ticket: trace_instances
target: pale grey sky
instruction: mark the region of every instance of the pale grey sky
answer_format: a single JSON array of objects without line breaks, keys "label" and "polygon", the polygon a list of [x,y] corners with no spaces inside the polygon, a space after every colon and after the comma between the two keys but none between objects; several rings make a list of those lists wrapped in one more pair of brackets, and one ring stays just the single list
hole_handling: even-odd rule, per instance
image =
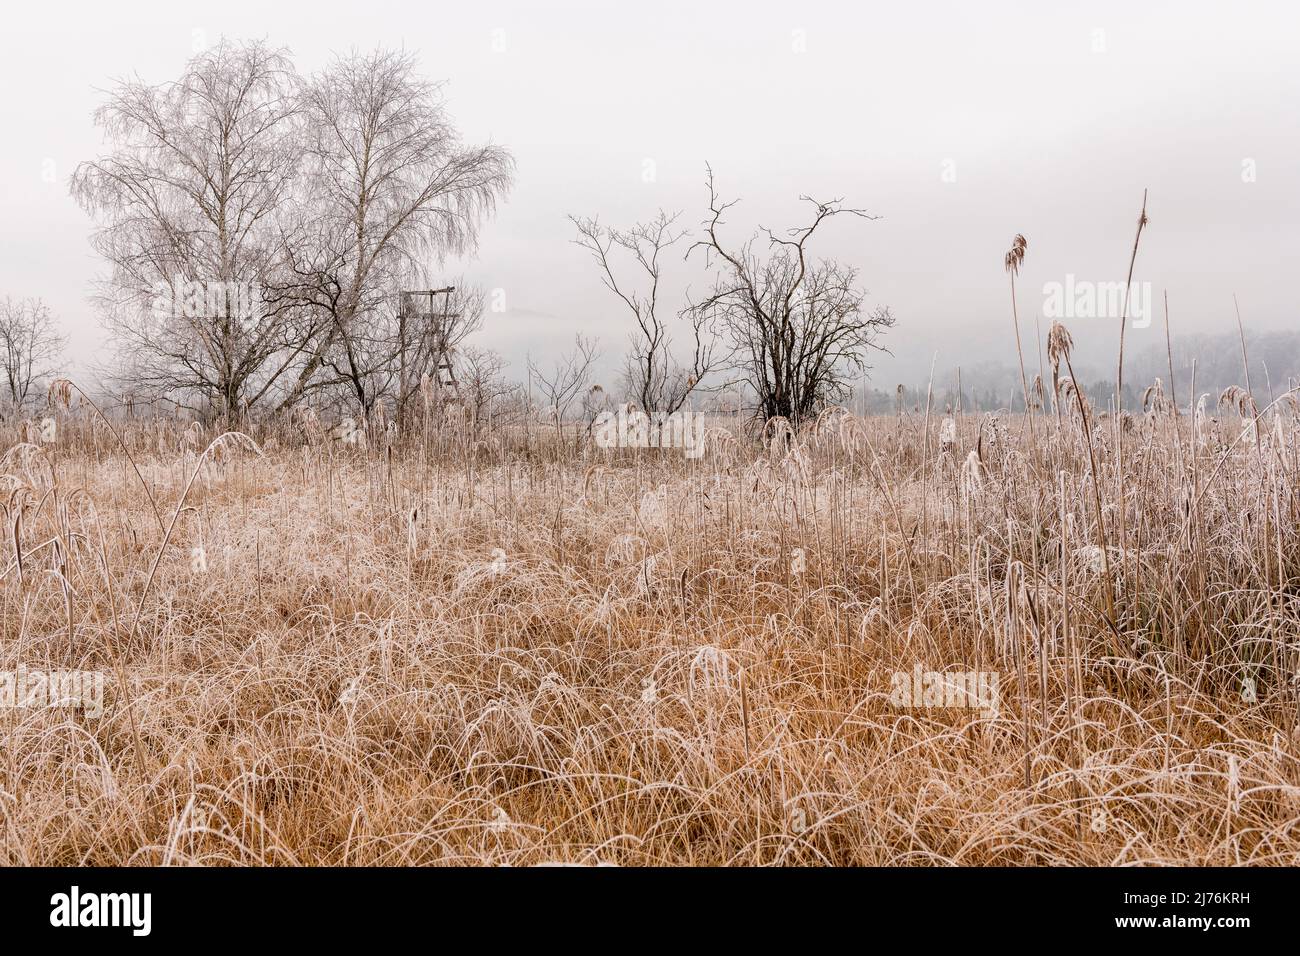
[{"label": "pale grey sky", "polygon": [[[114,10],[105,4],[11,4],[0,43],[0,294],[42,296],[62,318],[79,362],[94,359],[104,343],[86,297],[99,266],[86,240],[91,224],[67,193],[68,174],[104,147],[90,116],[113,78],[135,72],[153,83],[173,79],[198,42],[255,37],[291,47],[299,70],[310,73],[336,51],[382,45],[418,51],[428,77],[445,81],[448,105],[468,141],[494,140],[512,149],[519,163],[515,190],[483,235],[476,259],[447,267],[506,295],[507,313],[491,314],[478,342],[504,352],[520,376],[526,349],[542,354],[567,344],[576,330],[597,334],[611,357],[622,351],[628,326],[572,238],[566,213],[593,215],[622,226],[668,207],[694,227],[705,213],[704,163],[712,162],[723,195],[744,200],[729,216],[731,235],[794,223],[801,193],[844,199],[884,218],[832,222],[819,249],[858,266],[872,302],[891,305],[900,322],[887,339],[897,358],[877,361],[877,384],[885,387],[926,367],[937,349],[939,367],[1014,354],[1003,255],[1017,231],[1030,240],[1020,286],[1022,317],[1031,327],[1046,281],[1123,280],[1144,186],[1150,219],[1134,277],[1169,293],[1175,333],[1232,328],[1235,291],[1249,325],[1271,329],[1295,324],[1294,265],[1300,221],[1300,71],[1294,51],[1300,20],[1295,3],[629,3],[187,3],[171,1]],[[1070,322],[1076,340],[1114,338],[1113,322]],[[704,284],[699,264],[672,262],[677,283]],[[1159,321],[1130,335],[1137,348],[1163,334]]]}]

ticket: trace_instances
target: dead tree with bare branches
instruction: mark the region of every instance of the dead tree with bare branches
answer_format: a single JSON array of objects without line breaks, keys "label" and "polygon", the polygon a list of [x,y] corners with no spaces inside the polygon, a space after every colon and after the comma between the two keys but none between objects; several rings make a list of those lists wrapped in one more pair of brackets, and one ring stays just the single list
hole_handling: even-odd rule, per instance
[{"label": "dead tree with bare branches", "polygon": [[527,361],[531,389],[534,385],[540,391],[546,408],[555,427],[557,435],[562,435],[563,425],[574,403],[584,395],[590,382],[593,368],[599,357],[599,351],[595,340],[578,334],[575,338],[574,348],[560,357],[549,367],[538,365],[530,356]]},{"label": "dead tree with bare branches", "polygon": [[[843,206],[841,199],[823,203],[801,196],[815,208],[810,224],[789,229],[781,236],[763,228],[740,246],[727,245],[719,235],[725,213],[739,201],[721,201],[708,168],[709,216],[703,223],[706,236],[693,244],[690,250],[703,249],[707,263],[717,271],[711,294],[692,306],[731,349],[731,362],[739,376],[752,389],[757,401],[756,411],[765,418],[781,416],[797,424],[815,415],[821,403],[843,401],[854,379],[867,371],[866,357],[871,349],[882,349],[878,338],[896,322],[886,306],[864,312],[865,293],[856,287],[857,270],[829,259],[811,260],[807,247],[824,222],[841,215],[871,220],[864,211]],[[766,257],[755,248],[760,237],[766,237]]]},{"label": "dead tree with bare branches", "polygon": [[[663,255],[687,235],[674,227],[680,214],[670,215],[661,210],[655,219],[623,230],[601,225],[597,219],[570,217],[579,235],[573,242],[590,253],[598,268],[602,282],[624,305],[635,320],[623,373],[625,396],[647,412],[673,413],[680,409],[715,366],[714,344],[704,328],[705,314],[698,310],[684,309],[678,315],[690,325],[692,343],[690,361],[684,365],[674,353],[672,336],[659,306]],[[619,251],[635,265],[633,271],[640,281],[618,279],[613,257]]]},{"label": "dead tree with bare branches", "polygon": [[49,308],[40,298],[16,300],[6,297],[0,304],[0,374],[3,390],[0,401],[6,415],[21,414],[40,389],[44,380],[54,374],[66,343]]}]

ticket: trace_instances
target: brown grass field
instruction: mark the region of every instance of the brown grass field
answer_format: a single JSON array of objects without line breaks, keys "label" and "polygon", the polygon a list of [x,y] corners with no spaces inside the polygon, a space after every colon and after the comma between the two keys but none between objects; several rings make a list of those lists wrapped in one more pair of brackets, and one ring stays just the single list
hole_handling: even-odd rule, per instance
[{"label": "brown grass field", "polygon": [[[917,413],[864,419],[833,408],[797,433],[776,422],[760,434],[717,421],[699,460],[673,449],[597,449],[576,429],[560,437],[542,427],[470,430],[437,416],[399,438],[379,428],[364,445],[338,442],[319,426],[255,425],[226,436],[172,418],[104,420],[80,398],[55,389],[55,436],[8,424],[4,429],[1,668],[102,670],[107,684],[102,718],[68,707],[0,709],[0,862],[11,864],[426,864],[809,865],[1296,864],[1300,858],[1300,739],[1296,724],[1300,638],[1300,422],[1291,399],[1176,416],[1165,406],[1117,421],[1074,401],[1034,416]],[[920,670],[998,674],[996,713],[960,706],[901,706],[891,698],[892,674]]]}]

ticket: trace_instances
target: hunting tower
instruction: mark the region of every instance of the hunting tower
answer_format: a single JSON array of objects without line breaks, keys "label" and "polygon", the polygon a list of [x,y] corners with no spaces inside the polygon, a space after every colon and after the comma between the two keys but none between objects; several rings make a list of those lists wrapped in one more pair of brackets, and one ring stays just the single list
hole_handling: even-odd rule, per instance
[{"label": "hunting tower", "polygon": [[450,286],[440,289],[402,291],[399,295],[399,325],[403,352],[400,357],[404,386],[406,382],[407,359],[405,342],[414,340],[419,350],[428,349],[429,366],[433,369],[433,382],[439,393],[449,389],[454,397],[458,395],[458,386],[452,361],[450,338],[453,325],[460,314],[451,310],[451,295],[456,288]]}]

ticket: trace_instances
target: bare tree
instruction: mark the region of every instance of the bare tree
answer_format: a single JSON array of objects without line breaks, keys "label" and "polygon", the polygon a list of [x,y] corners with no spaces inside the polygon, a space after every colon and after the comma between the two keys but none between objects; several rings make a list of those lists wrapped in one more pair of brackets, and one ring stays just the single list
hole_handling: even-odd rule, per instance
[{"label": "bare tree", "polygon": [[[310,391],[327,390],[367,413],[378,396],[395,389],[401,405],[424,372],[431,330],[403,322],[395,295],[404,281],[423,276],[446,254],[472,248],[481,222],[510,184],[513,161],[499,146],[463,147],[433,85],[416,77],[411,56],[384,52],[340,58],[306,84],[299,82],[286,53],[258,44],[225,43],[192,59],[179,81],[154,87],[137,80],[121,82],[96,117],[114,145],[107,157],[80,165],[73,178],[73,195],[103,223],[92,241],[111,265],[101,298],[105,320],[121,351],[116,378],[140,395],[164,396],[233,420],[257,405],[291,407]],[[472,324],[466,319],[437,335],[454,339]],[[461,317],[478,315],[467,300],[456,306]]]},{"label": "bare tree", "polygon": [[38,393],[44,379],[54,374],[67,340],[59,333],[57,324],[49,309],[39,298],[15,300],[7,297],[0,304],[0,369],[4,382],[4,401],[9,414],[21,414],[31,397]]},{"label": "bare tree", "polygon": [[757,233],[741,246],[728,248],[717,235],[724,213],[738,201],[720,201],[710,167],[707,182],[710,194],[710,217],[703,222],[707,237],[693,244],[690,251],[703,248],[708,263],[718,271],[711,295],[693,307],[715,322],[720,334],[730,342],[734,367],[757,396],[758,410],[765,418],[781,416],[798,423],[815,414],[820,401],[842,401],[854,377],[866,371],[865,358],[871,348],[881,348],[877,340],[895,321],[887,307],[863,312],[865,293],[855,287],[857,271],[832,260],[810,261],[806,245],[826,220],[841,214],[873,220],[862,210],[843,207],[840,200],[821,202],[802,196],[816,208],[810,225],[788,229],[785,239],[763,228],[770,254],[764,259],[754,250]]},{"label": "bare tree", "polygon": [[530,357],[527,362],[531,379],[535,381],[549,411],[558,433],[574,402],[583,395],[590,381],[592,368],[599,355],[595,340],[577,334],[574,349],[562,356],[549,368],[539,367]]},{"label": "bare tree", "polygon": [[259,43],[235,44],[224,42],[192,59],[178,81],[153,87],[138,79],[121,81],[95,117],[114,147],[106,157],[79,165],[72,179],[72,193],[102,223],[91,242],[111,266],[101,289],[104,317],[123,358],[118,378],[144,393],[184,398],[194,408],[233,420],[268,394],[289,364],[275,359],[293,346],[292,302],[266,292],[276,286],[278,225],[299,163],[294,72],[286,53]]},{"label": "bare tree", "polygon": [[517,414],[522,397],[520,385],[505,380],[504,373],[509,363],[497,352],[468,345],[459,354],[459,386],[461,402],[466,408],[476,434],[495,424],[503,424]]},{"label": "bare tree", "polygon": [[[705,312],[689,309],[682,312],[690,321],[693,334],[693,352],[689,366],[680,365],[673,353],[671,337],[659,310],[662,253],[686,236],[686,232],[673,230],[680,213],[670,216],[662,210],[653,221],[636,224],[628,231],[603,226],[595,219],[570,218],[579,233],[575,243],[589,252],[598,265],[602,283],[629,309],[635,322],[624,372],[626,395],[647,412],[676,412],[713,367],[713,346],[704,329]],[[624,252],[635,265],[645,290],[639,292],[634,283],[619,283],[610,256],[616,247]]]},{"label": "bare tree", "polygon": [[[403,279],[423,272],[426,264],[474,246],[480,224],[512,183],[513,158],[501,146],[464,146],[441,101],[438,87],[417,77],[411,54],[379,51],[339,58],[305,86],[302,103],[307,129],[306,163],[309,197],[303,208],[312,225],[301,242],[287,249],[306,302],[324,319],[310,353],[282,404],[291,405],[309,390],[341,384],[361,410],[367,411],[382,392],[399,378],[401,399],[410,394],[410,361],[395,376],[394,367],[411,345],[412,329],[397,326],[397,293]],[[428,342],[416,334],[416,350]]]}]

